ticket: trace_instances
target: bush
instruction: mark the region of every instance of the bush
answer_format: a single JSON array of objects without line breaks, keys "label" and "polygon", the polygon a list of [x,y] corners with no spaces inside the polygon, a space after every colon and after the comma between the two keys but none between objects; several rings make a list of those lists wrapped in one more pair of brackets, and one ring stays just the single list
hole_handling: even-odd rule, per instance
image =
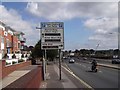
[{"label": "bush", "polygon": [[18,62],[13,61],[12,64],[16,64]]},{"label": "bush", "polygon": [[6,53],[3,58],[8,58],[10,57],[6,54],[8,53]]},{"label": "bush", "polygon": [[16,56],[17,55],[13,54],[12,58],[16,58]]},{"label": "bush", "polygon": [[28,57],[26,53],[25,57]]},{"label": "bush", "polygon": [[6,62],[6,65],[9,65],[11,63]]},{"label": "bush", "polygon": [[21,59],[17,61],[19,62],[17,63],[23,62],[25,60]]},{"label": "bush", "polygon": [[23,53],[21,57],[24,58],[24,54]]}]

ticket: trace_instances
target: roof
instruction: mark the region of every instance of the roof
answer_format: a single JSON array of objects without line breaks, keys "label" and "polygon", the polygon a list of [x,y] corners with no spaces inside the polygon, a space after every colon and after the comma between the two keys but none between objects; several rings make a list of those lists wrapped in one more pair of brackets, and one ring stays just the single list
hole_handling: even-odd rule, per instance
[{"label": "roof", "polygon": [[9,26],[8,26],[4,23],[1,21],[0,20],[0,24],[5,27],[6,30],[10,29],[13,33],[14,31],[14,34],[20,35],[18,34],[25,35],[23,32],[14,30],[14,29]]}]

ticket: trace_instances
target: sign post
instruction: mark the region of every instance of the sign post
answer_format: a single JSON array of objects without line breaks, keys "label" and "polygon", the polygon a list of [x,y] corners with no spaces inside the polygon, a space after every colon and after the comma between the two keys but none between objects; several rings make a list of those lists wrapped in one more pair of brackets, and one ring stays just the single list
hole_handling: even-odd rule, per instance
[{"label": "sign post", "polygon": [[64,49],[64,23],[62,22],[41,22],[41,49],[45,50],[45,60],[46,58],[46,50],[49,50],[54,49],[59,50],[59,71],[60,81],[61,79],[61,49]]},{"label": "sign post", "polygon": [[46,54],[47,56],[46,50],[45,48],[45,62],[46,60],[45,65],[45,74],[46,72],[46,67],[47,62],[47,58]]},{"label": "sign post", "polygon": [[59,49],[59,77],[60,75],[59,79],[61,80],[61,49]]}]

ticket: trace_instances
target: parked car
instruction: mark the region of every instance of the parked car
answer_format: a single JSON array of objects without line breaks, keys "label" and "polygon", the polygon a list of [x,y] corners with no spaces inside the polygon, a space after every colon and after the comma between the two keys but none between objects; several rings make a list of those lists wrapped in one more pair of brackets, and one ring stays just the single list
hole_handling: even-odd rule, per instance
[{"label": "parked car", "polygon": [[70,63],[74,63],[76,61],[74,59],[70,59],[69,62]]},{"label": "parked car", "polygon": [[112,64],[120,64],[120,59],[113,59],[112,62]]}]

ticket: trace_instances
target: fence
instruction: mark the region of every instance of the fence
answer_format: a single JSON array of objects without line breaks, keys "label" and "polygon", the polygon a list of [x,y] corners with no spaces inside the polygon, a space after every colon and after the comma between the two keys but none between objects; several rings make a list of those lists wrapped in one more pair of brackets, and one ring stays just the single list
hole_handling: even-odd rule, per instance
[{"label": "fence", "polygon": [[[19,64],[19,62],[24,62],[25,61],[26,62],[28,58],[30,55],[30,54],[7,54],[7,57],[4,59],[0,59],[1,60],[5,60],[6,62],[6,66],[9,66],[15,64]],[[14,57],[12,56],[14,55]]]}]

